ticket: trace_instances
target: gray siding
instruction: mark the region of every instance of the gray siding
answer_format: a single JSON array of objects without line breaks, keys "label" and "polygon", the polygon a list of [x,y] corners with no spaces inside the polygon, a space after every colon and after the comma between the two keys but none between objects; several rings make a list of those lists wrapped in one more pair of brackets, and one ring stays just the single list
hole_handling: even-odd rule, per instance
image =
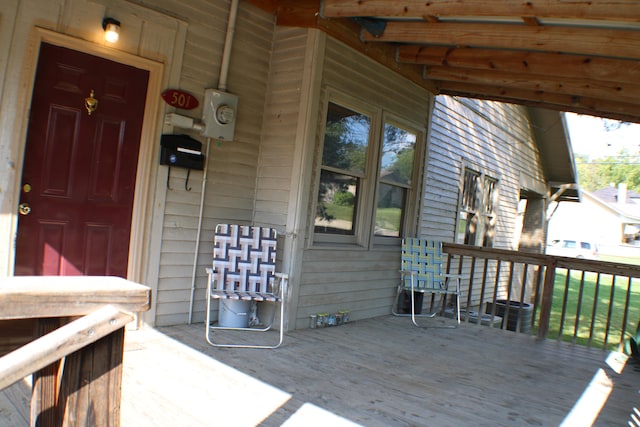
[{"label": "gray siding", "polygon": [[267,100],[266,100],[260,152],[260,160],[257,172],[257,189],[255,198],[254,225],[264,225],[275,226],[281,234],[285,231],[292,182],[296,177],[291,177],[294,164],[294,154],[298,123],[300,119],[301,90],[307,38],[307,30],[293,28],[278,28],[275,34]]},{"label": "gray siding", "polygon": [[[245,3],[241,3],[236,26],[227,85],[227,91],[239,96],[237,123],[233,142],[211,141],[209,154],[202,227],[197,259],[193,317],[194,322],[204,321],[206,276],[205,269],[212,263],[213,235],[216,224],[226,222],[250,224],[253,216],[263,112],[267,88],[274,27],[273,17]],[[170,186],[166,193],[155,324],[160,325],[187,323],[191,294],[193,268],[203,173],[191,170],[189,184],[192,191],[185,191],[186,170],[172,168]],[[196,7],[184,7],[184,2],[173,1],[164,3],[165,9],[181,13],[189,23],[180,86],[202,97],[205,89],[218,87],[221,57],[227,25],[228,3],[223,1],[203,2]],[[205,150],[207,141],[194,132],[193,137],[202,141]],[[200,109],[188,114],[194,117],[200,117]]]},{"label": "gray siding", "polygon": [[[353,245],[344,246],[334,245],[319,247],[308,242],[304,253],[297,311],[294,326],[298,328],[308,327],[310,314],[321,312],[335,312],[343,309],[350,310],[352,319],[359,319],[389,314],[398,279],[399,259],[399,246],[375,246],[364,248]],[[384,109],[413,123],[419,129],[426,131],[430,98],[429,93],[405,80],[384,67],[355,52],[331,38],[327,38],[322,81],[322,89],[331,88]],[[316,192],[317,168],[321,158],[320,141],[316,141],[315,165],[312,192]],[[313,224],[313,212],[307,212],[309,224]],[[318,123],[319,129],[324,123]]]},{"label": "gray siding", "polygon": [[461,173],[466,160],[473,167],[499,180],[499,207],[496,231],[495,247],[511,249],[515,229],[521,177],[525,175],[544,184],[544,176],[539,153],[533,139],[533,135],[526,108],[512,104],[438,96],[435,102],[428,142],[423,204],[419,235],[449,242],[454,241],[455,224]]}]

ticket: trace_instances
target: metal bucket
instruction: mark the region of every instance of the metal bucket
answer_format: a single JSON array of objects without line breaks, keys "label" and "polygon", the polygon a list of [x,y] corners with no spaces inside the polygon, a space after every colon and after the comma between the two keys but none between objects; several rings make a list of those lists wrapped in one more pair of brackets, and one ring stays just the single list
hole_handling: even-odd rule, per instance
[{"label": "metal bucket", "polygon": [[244,328],[248,327],[249,319],[250,315],[251,301],[224,299],[219,299],[218,326],[222,327],[239,328]]}]

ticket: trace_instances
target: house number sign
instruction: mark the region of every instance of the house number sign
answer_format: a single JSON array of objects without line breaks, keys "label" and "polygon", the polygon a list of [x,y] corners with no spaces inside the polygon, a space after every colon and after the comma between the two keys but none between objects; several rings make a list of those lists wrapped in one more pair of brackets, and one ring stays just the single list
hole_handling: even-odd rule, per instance
[{"label": "house number sign", "polygon": [[179,108],[188,110],[196,108],[199,104],[199,101],[192,95],[184,91],[179,90],[175,89],[166,89],[161,95],[162,99],[171,106]]}]

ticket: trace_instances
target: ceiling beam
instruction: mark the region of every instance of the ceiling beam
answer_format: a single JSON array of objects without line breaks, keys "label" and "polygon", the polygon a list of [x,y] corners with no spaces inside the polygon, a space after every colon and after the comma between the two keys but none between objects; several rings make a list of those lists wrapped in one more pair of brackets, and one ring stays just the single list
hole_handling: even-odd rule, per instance
[{"label": "ceiling beam", "polygon": [[444,66],[426,67],[424,77],[438,81],[453,81],[485,85],[492,85],[509,88],[519,88],[527,90],[590,98],[616,99],[622,102],[633,103],[640,102],[640,85],[628,83],[594,81],[586,79],[565,77],[559,79],[553,76],[539,75],[528,73],[513,73],[490,70],[481,70],[458,68]]},{"label": "ceiling beam", "polygon": [[462,1],[442,0],[407,0],[399,1],[377,0],[324,0],[322,12],[324,17],[352,17],[357,16],[411,18],[420,19],[425,16],[445,17],[450,16],[467,17],[471,16],[486,17],[524,17],[607,20],[637,22],[640,15],[640,2],[633,0],[564,1],[560,0],[502,0],[498,1],[484,0],[466,0]]},{"label": "ceiling beam", "polygon": [[246,0],[265,10],[275,14],[277,24],[281,26],[287,26],[309,28],[316,28],[346,44],[355,50],[364,54],[379,63],[391,69],[409,80],[435,94],[436,89],[434,83],[423,78],[423,68],[414,64],[398,63],[395,59],[395,46],[388,44],[370,44],[362,43],[359,36],[360,32],[360,26],[350,19],[321,19],[319,16],[320,0],[287,0],[283,1],[263,0]]},{"label": "ceiling beam", "polygon": [[526,73],[564,77],[570,77],[581,76],[586,79],[615,82],[637,84],[640,80],[640,62],[628,60],[610,59],[598,57],[588,56],[501,50],[466,48],[455,48],[439,46],[426,46],[406,45],[398,48],[396,59],[400,62],[422,64],[430,66],[446,66],[484,70],[491,70],[512,73]]},{"label": "ceiling beam", "polygon": [[565,111],[570,111],[578,113],[611,118],[619,120],[640,123],[640,105],[624,103],[617,100],[584,98],[567,95],[513,88],[456,82],[443,82],[436,82],[439,89],[439,93],[443,95],[458,96],[491,100]]},{"label": "ceiling beam", "polygon": [[392,42],[439,45],[537,51],[548,52],[557,52],[634,59],[640,59],[640,31],[622,30],[612,30],[596,28],[518,25],[514,24],[438,23],[408,22],[392,21],[387,23],[383,34],[376,37],[365,31],[360,32],[364,42]]}]

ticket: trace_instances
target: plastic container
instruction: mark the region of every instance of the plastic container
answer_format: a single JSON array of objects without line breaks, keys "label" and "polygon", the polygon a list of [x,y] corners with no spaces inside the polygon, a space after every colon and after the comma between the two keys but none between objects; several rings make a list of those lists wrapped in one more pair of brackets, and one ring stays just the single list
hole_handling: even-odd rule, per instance
[{"label": "plastic container", "polygon": [[248,327],[251,304],[251,301],[223,299],[219,299],[218,326],[222,327],[239,328],[246,328]]}]

